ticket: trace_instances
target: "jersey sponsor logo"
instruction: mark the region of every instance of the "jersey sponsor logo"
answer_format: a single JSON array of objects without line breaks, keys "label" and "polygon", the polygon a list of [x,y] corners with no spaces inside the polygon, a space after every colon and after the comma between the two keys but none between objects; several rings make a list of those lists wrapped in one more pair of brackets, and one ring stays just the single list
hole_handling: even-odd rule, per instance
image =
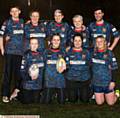
[{"label": "jersey sponsor logo", "polygon": [[30,32],[34,32],[36,30],[32,28],[31,27]]},{"label": "jersey sponsor logo", "polygon": [[104,34],[93,34],[94,39],[95,38],[102,35],[105,39],[106,37],[106,35]]},{"label": "jersey sponsor logo", "polygon": [[57,62],[57,60],[47,60],[47,64],[56,64]]},{"label": "jersey sponsor logo", "polygon": [[107,30],[106,28],[102,28],[102,30],[105,34]]},{"label": "jersey sponsor logo", "polygon": [[61,29],[62,32],[65,32],[65,28],[63,26]]},{"label": "jersey sponsor logo", "polygon": [[70,55],[71,59],[72,58],[76,57],[74,55]]},{"label": "jersey sponsor logo", "polygon": [[86,62],[81,60],[77,61],[79,60],[70,60],[70,64],[73,65],[82,65],[86,64]]},{"label": "jersey sponsor logo", "polygon": [[41,37],[45,38],[46,36],[46,34],[44,33],[32,33],[31,32],[30,37]]},{"label": "jersey sponsor logo", "polygon": [[25,32],[22,30],[13,30],[13,34],[23,34]]},{"label": "jersey sponsor logo", "polygon": [[40,67],[44,67],[44,63],[38,63],[37,66]]},{"label": "jersey sponsor logo", "polygon": [[105,60],[103,60],[92,58],[92,62],[94,63],[101,64],[105,64]]}]

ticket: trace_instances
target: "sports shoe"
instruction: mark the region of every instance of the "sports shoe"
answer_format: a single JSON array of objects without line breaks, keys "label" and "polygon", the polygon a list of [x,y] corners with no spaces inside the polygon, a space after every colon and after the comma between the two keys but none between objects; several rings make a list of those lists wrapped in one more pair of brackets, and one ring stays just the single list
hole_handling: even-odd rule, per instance
[{"label": "sports shoe", "polygon": [[9,98],[7,96],[3,96],[2,99],[2,100],[4,103],[8,103],[9,102]]}]

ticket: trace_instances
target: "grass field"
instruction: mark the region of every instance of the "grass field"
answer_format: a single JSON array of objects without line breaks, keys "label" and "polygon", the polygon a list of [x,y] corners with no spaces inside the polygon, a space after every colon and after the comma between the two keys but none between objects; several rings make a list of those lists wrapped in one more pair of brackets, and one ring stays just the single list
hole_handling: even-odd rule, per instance
[{"label": "grass field", "polygon": [[3,104],[5,103],[0,103],[0,114],[4,114],[25,115],[29,115],[38,114],[42,117],[40,118],[120,118],[120,106],[119,102],[115,105],[114,106],[110,106],[106,105],[106,104],[102,106],[98,106],[94,103],[93,102],[88,104],[78,103],[80,104],[72,104],[68,103],[64,105],[60,105],[56,103],[54,103],[50,105],[32,104],[27,105],[19,103],[20,102],[13,102],[15,103],[11,103]]},{"label": "grass field", "polygon": [[[94,101],[92,101],[88,104],[78,103],[74,104],[70,103],[66,103],[65,105],[60,105],[54,101],[54,103],[50,105],[32,104],[26,105],[21,103],[17,101],[12,101],[14,102],[8,103],[6,104],[1,102],[1,96],[0,98],[0,115],[6,114],[17,115],[34,115],[39,114],[40,116],[40,118],[120,118],[120,100],[113,106],[109,106],[106,104],[105,104],[101,106],[97,106]],[[118,46],[119,47],[115,49],[115,54],[117,57],[118,63],[120,66],[120,55],[119,51],[120,47]],[[1,64],[0,65],[0,77],[2,78],[1,75],[2,75],[3,59],[1,56],[0,60]],[[117,83],[118,89],[120,84],[119,78],[120,80],[120,71],[118,71],[118,74],[116,76]],[[1,82],[1,80],[3,79],[0,79],[0,84]],[[1,88],[1,83],[0,86]]]}]

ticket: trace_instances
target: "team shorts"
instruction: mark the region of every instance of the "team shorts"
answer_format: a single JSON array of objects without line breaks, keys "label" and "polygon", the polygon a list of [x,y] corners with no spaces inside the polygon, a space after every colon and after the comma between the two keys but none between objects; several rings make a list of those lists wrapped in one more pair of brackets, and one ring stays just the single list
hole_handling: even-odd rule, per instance
[{"label": "team shorts", "polygon": [[96,93],[103,93],[107,94],[113,92],[114,90],[115,89],[110,90],[109,87],[110,86],[104,86],[106,87],[102,86],[93,86],[93,91]]}]

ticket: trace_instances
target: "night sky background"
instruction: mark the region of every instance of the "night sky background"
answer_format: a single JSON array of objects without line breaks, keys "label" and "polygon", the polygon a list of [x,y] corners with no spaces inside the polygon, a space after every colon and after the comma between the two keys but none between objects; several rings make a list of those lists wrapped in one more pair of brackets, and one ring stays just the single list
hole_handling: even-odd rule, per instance
[{"label": "night sky background", "polygon": [[15,4],[19,5],[21,7],[22,11],[21,17],[22,17],[27,20],[29,17],[29,12],[30,10],[35,8],[39,9],[39,10],[41,14],[41,19],[45,19],[49,20],[53,19],[53,11],[58,8],[63,10],[65,18],[64,19],[64,20],[69,22],[70,24],[72,20],[72,17],[76,14],[81,14],[84,18],[84,24],[87,25],[92,21],[94,20],[93,11],[96,6],[98,6],[103,7],[103,8],[105,12],[105,19],[109,22],[113,24],[118,28],[120,29],[120,23],[119,25],[120,19],[120,0],[30,0],[31,2],[31,6],[28,6],[28,0],[0,0],[0,26],[5,19],[9,17],[9,10],[12,5]]}]

